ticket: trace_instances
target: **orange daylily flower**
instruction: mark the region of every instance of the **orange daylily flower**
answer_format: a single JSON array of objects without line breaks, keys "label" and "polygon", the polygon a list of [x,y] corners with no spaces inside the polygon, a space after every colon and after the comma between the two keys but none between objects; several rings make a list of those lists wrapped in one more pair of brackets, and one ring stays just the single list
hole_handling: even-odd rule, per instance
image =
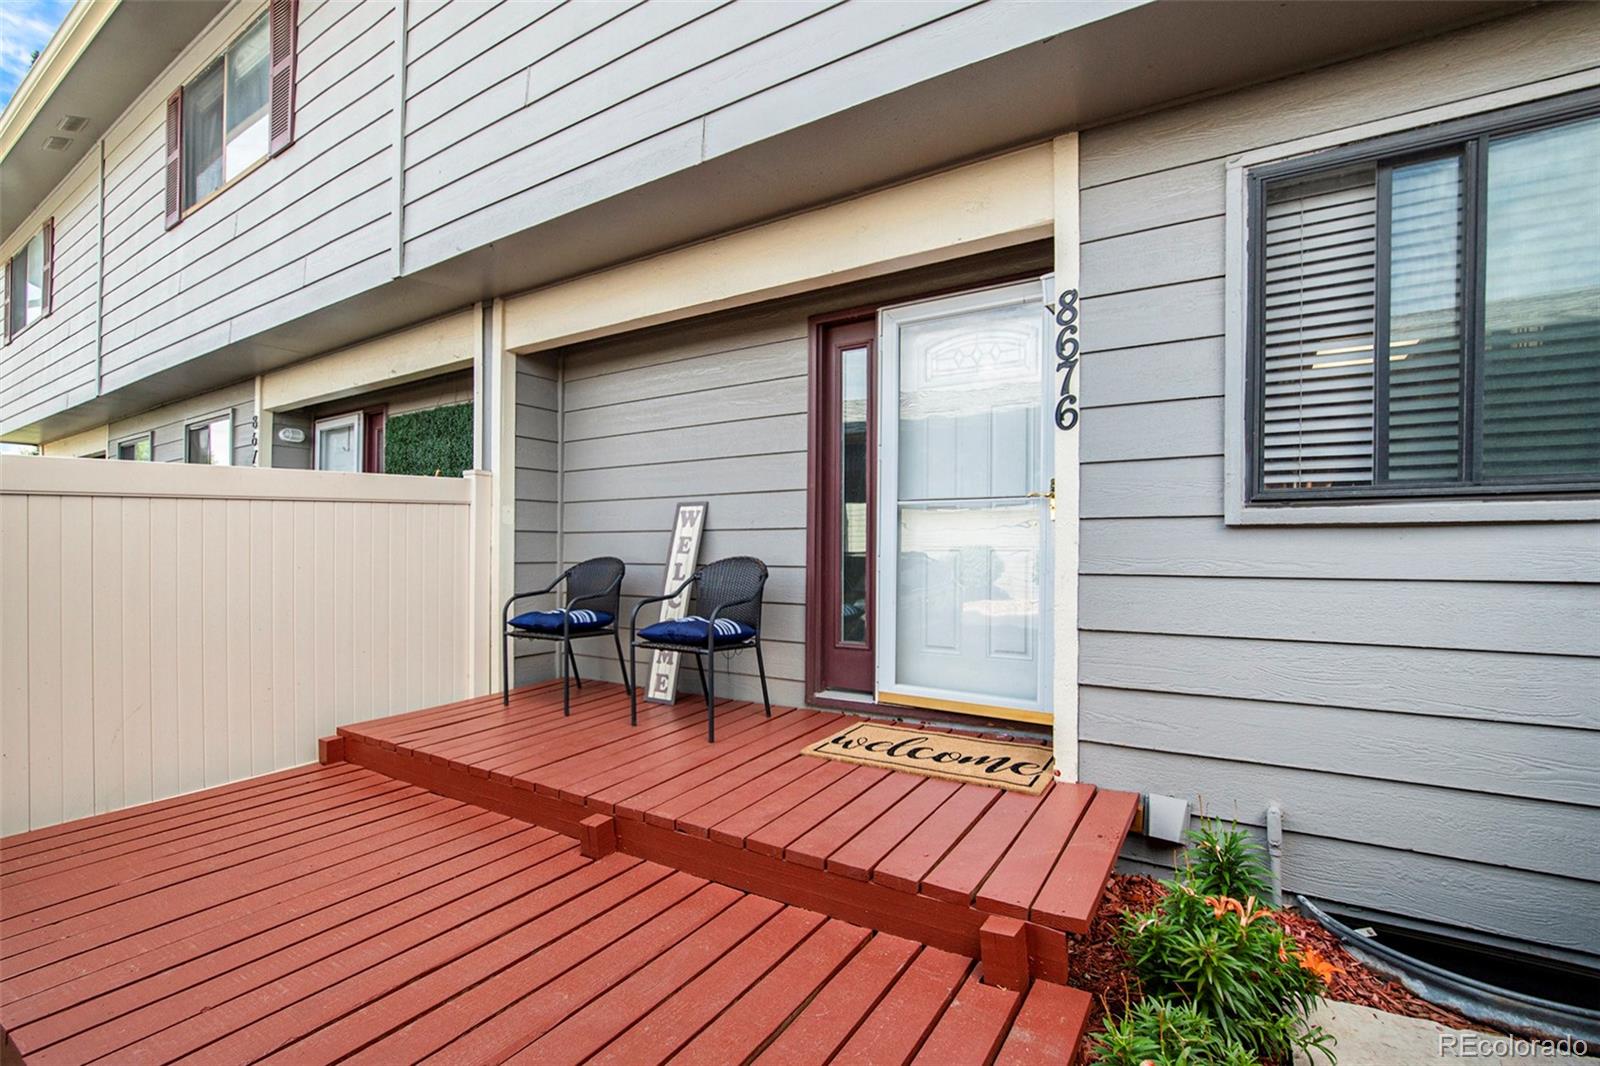
[{"label": "orange daylily flower", "polygon": [[1343,968],[1323,957],[1314,947],[1307,945],[1298,954],[1298,961],[1301,966],[1316,975],[1324,985],[1331,985],[1334,975],[1346,972]]},{"label": "orange daylily flower", "polygon": [[1262,917],[1271,915],[1271,908],[1258,905],[1256,897],[1251,896],[1243,903],[1229,896],[1207,896],[1204,901],[1212,906],[1214,916],[1218,919],[1231,912],[1239,917],[1241,926],[1247,927],[1254,921]]}]

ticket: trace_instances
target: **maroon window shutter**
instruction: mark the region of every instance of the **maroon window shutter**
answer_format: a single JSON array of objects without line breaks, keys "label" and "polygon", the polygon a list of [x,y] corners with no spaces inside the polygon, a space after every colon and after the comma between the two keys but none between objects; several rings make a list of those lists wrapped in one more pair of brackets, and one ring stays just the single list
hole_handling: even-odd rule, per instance
[{"label": "maroon window shutter", "polygon": [[169,97],[166,107],[166,178],[165,227],[170,229],[177,225],[182,217],[182,115],[183,91],[181,87]]},{"label": "maroon window shutter", "polygon": [[42,295],[42,316],[49,316],[53,310],[54,280],[54,221],[52,217],[44,223],[42,234],[43,238]]},{"label": "maroon window shutter", "polygon": [[271,56],[269,97],[270,101],[269,133],[271,155],[276,156],[292,144],[294,137],[294,104],[296,69],[296,47],[298,12],[298,0],[270,0],[269,15],[269,32]]}]

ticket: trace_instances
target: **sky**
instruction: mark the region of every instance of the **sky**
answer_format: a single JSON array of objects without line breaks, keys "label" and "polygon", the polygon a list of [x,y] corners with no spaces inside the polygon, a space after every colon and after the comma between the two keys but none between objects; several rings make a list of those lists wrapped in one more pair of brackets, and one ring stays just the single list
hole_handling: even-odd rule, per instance
[{"label": "sky", "polygon": [[28,71],[34,51],[42,51],[72,6],[72,0],[0,0],[0,110],[5,106]]}]

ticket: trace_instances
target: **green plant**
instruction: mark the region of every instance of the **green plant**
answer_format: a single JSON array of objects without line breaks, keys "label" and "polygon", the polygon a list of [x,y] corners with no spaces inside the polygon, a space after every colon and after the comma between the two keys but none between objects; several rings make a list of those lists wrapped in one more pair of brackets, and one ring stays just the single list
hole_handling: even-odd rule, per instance
[{"label": "green plant", "polygon": [[[1213,1026],[1219,1039],[1238,1045],[1257,1060],[1288,1061],[1294,1049],[1321,1052],[1332,1064],[1331,1037],[1308,1019],[1322,988],[1321,979],[1301,964],[1296,943],[1252,897],[1243,902],[1232,896],[1203,893],[1184,878],[1168,883],[1169,891],[1154,910],[1125,914],[1121,938],[1147,995],[1190,1006]],[[1234,854],[1233,844],[1223,840],[1220,854]]]},{"label": "green plant", "polygon": [[1103,1066],[1142,1066],[1147,1062],[1158,1066],[1257,1066],[1257,1060],[1245,1047],[1220,1035],[1209,1018],[1191,1005],[1153,996],[1141,1001],[1118,1022],[1108,1021],[1103,1031],[1093,1037],[1090,1045],[1093,1061]]},{"label": "green plant", "polygon": [[390,416],[385,423],[385,472],[395,474],[459,476],[472,465],[472,404],[466,403]]},{"label": "green plant", "polygon": [[1266,897],[1270,889],[1268,871],[1260,850],[1238,826],[1225,829],[1220,821],[1204,821],[1188,833],[1191,844],[1187,854],[1187,865],[1180,876],[1201,895],[1226,896],[1241,900]]}]

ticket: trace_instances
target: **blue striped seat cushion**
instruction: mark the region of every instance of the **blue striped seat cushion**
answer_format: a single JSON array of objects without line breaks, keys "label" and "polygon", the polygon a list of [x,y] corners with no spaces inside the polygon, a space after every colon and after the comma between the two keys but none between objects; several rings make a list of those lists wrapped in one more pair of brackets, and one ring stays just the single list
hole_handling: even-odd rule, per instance
[{"label": "blue striped seat cushion", "polygon": [[[689,616],[682,619],[662,621],[639,630],[639,638],[653,643],[692,645],[702,647],[706,646],[709,620],[700,616]],[[745,624],[720,617],[716,622],[716,645],[741,643],[755,636],[757,630]]]},{"label": "blue striped seat cushion", "polygon": [[[529,611],[513,617],[510,622],[511,627],[542,633],[561,634],[563,626],[563,616],[569,614],[566,610]],[[615,618],[610,612],[576,609],[570,612],[569,634],[606,627]]]}]

